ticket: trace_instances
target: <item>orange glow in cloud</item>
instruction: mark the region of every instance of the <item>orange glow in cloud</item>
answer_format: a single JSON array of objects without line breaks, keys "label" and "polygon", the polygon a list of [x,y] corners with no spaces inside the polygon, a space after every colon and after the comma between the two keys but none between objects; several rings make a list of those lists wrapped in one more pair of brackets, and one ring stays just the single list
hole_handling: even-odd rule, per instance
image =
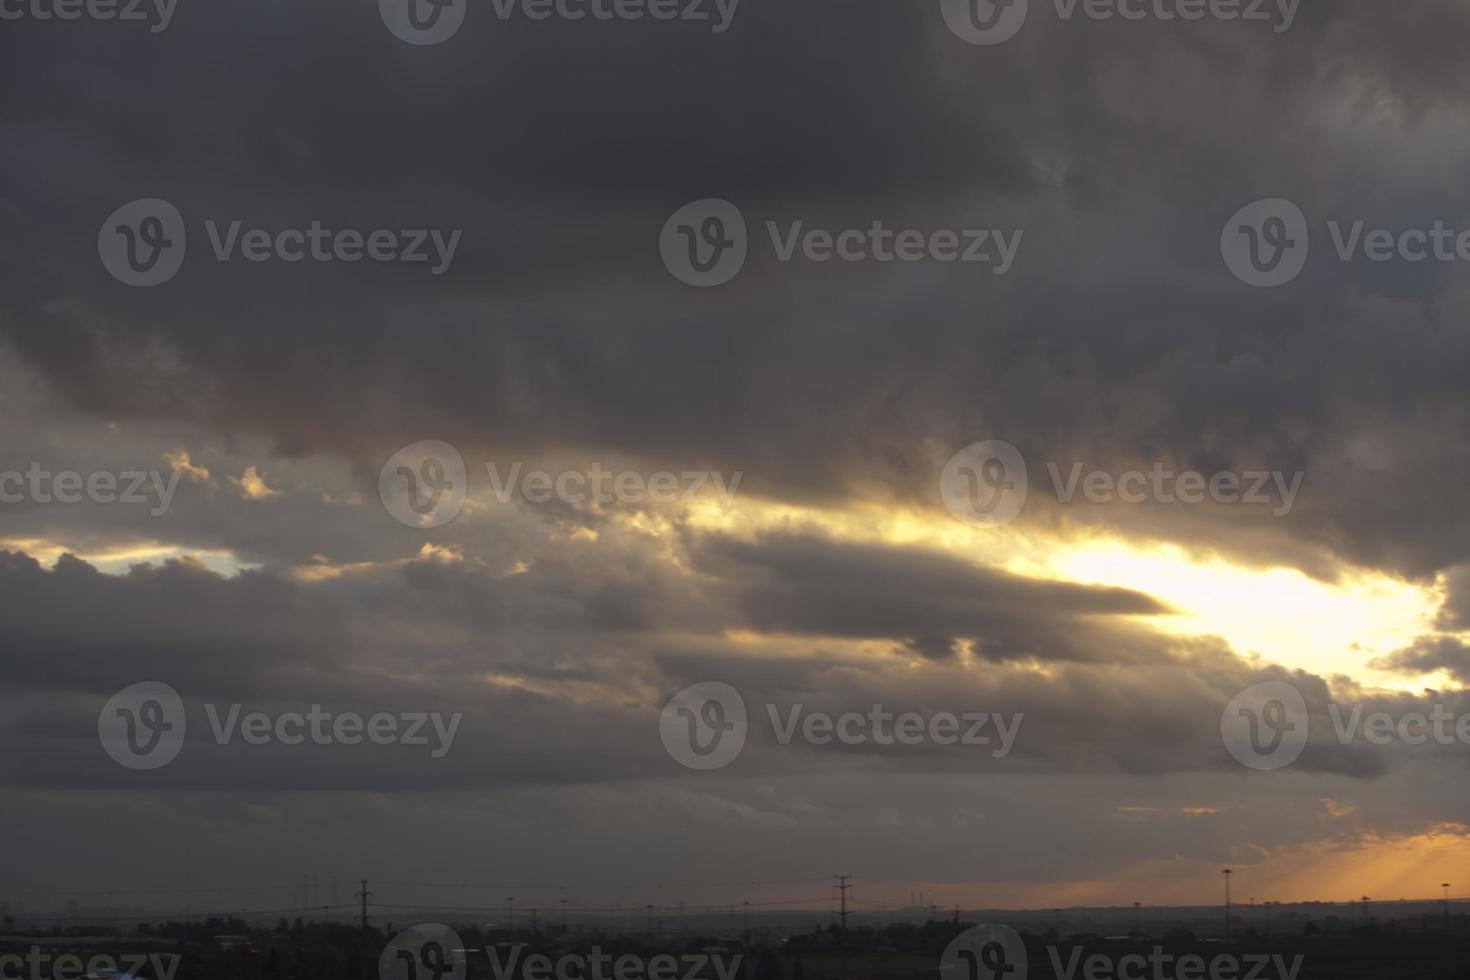
[{"label": "orange glow in cloud", "polygon": [[1322,582],[1294,569],[1244,567],[1217,556],[1192,554],[1177,546],[1132,543],[1120,537],[1092,533],[1062,536],[1026,531],[1015,525],[976,529],[940,514],[858,504],[840,511],[802,508],[747,499],[728,514],[697,507],[689,512],[689,523],[700,529],[739,535],[776,531],[820,533],[844,541],[937,549],[975,563],[1042,580],[1125,588],[1150,595],[1176,611],[1175,615],[1146,617],[1149,627],[1182,636],[1220,636],[1239,654],[1330,677],[1343,673],[1368,686],[1417,691],[1426,686],[1447,686],[1441,676],[1401,677],[1372,669],[1369,662],[1407,646],[1430,631],[1443,597],[1439,589],[1364,570],[1345,569],[1337,582]]}]

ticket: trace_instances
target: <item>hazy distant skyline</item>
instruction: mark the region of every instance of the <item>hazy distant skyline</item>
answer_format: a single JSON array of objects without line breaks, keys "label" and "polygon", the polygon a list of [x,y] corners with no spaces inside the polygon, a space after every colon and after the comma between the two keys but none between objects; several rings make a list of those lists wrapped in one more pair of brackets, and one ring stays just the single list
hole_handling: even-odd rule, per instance
[{"label": "hazy distant skyline", "polygon": [[[1452,0],[1303,2],[1287,30],[1251,21],[1065,18],[1034,0],[1023,28],[1003,44],[967,44],[945,3],[741,2],[719,33],[700,22],[501,18],[480,5],[440,44],[404,43],[373,1],[180,3],[163,30],[119,21],[24,19],[0,25],[0,217],[0,472],[157,473],[168,505],[42,502],[28,485],[0,507],[0,834],[10,843],[0,897],[38,902],[126,889],[223,888],[232,904],[283,901],[303,873],[400,883],[405,902],[454,904],[483,881],[488,901],[754,903],[851,873],[863,898],[890,902],[921,889],[945,907],[1215,904],[1222,867],[1256,900],[1430,897],[1470,865],[1464,744],[1335,737],[1344,713],[1470,712],[1470,440],[1466,431],[1470,280],[1459,257],[1338,259],[1341,230],[1470,229],[1468,92],[1459,68],[1470,12]],[[1011,745],[782,744],[773,721],[800,712],[990,713],[1019,722]],[[439,758],[431,745],[218,744],[211,722],[311,710],[461,718]],[[991,231],[992,261],[823,261],[781,251],[796,221],[802,230],[897,229]],[[674,693],[704,681],[731,685],[750,711],[749,742],[727,767],[696,772],[665,750],[659,716]],[[99,712],[118,691],[152,680],[179,692],[189,725],[178,759],[150,771],[117,765],[98,742]],[[1276,680],[1299,690],[1312,724],[1301,758],[1272,772],[1242,766],[1221,743],[1221,713],[1241,691]],[[1258,288],[1232,273],[1223,239],[1251,201],[1289,200],[1310,228],[1310,257],[1292,281]],[[1016,447],[1030,476],[1024,511],[993,527],[955,519],[942,482],[954,453],[992,439]],[[157,285],[124,285],[104,264],[119,209],[154,198],[176,207],[189,244],[176,274]],[[666,265],[682,208],[714,198],[738,208],[750,243],[738,276],[701,289]],[[424,235],[429,262],[248,259],[247,232],[309,228]],[[1268,503],[1092,500],[1083,479],[1158,471],[1271,475]],[[444,476],[404,449],[444,441],[463,459],[469,494],[452,522],[413,528],[379,482]],[[638,475],[638,501],[597,503],[592,470]],[[502,481],[579,473],[548,503]],[[667,501],[651,499],[657,472],[673,474]],[[691,247],[714,227],[690,218]]]}]

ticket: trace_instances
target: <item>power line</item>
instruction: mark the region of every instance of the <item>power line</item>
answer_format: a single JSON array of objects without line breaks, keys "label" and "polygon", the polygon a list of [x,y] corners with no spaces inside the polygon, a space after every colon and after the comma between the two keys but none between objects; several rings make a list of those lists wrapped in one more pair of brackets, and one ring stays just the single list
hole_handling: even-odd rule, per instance
[{"label": "power line", "polygon": [[[373,907],[383,909],[474,912],[496,913],[503,910],[487,905],[462,905],[450,906],[429,904],[375,903]],[[819,905],[828,902],[829,898],[806,898],[747,903],[752,907],[781,907],[797,905]],[[568,911],[575,913],[617,914],[627,914],[630,908],[625,905],[608,906],[568,906]],[[727,903],[696,906],[684,906],[685,911],[729,914]],[[646,904],[644,909],[651,908],[657,912],[676,912],[679,908],[678,904],[665,906]]]}]

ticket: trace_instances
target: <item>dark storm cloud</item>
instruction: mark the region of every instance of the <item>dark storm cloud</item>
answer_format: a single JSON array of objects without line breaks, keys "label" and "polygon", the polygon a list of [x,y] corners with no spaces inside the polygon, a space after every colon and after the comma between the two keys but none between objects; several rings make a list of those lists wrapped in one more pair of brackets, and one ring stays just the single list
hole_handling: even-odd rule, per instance
[{"label": "dark storm cloud", "polygon": [[[866,855],[869,876],[958,876],[957,852],[1019,882],[1107,875],[1168,847],[1171,854],[1204,861],[1243,860],[1240,840],[1285,852],[1331,839],[1345,847],[1374,834],[1418,833],[1456,819],[1465,801],[1442,780],[1443,749],[1338,745],[1325,708],[1333,696],[1393,712],[1425,707],[1423,699],[1368,697],[1302,673],[1249,665],[1213,640],[1182,641],[1116,622],[1103,610],[1137,608],[1139,597],[974,578],[924,553],[891,554],[788,536],[742,547],[714,538],[696,576],[673,573],[691,560],[640,552],[628,541],[531,555],[531,569],[508,577],[475,561],[428,556],[306,584],[263,572],[223,578],[183,563],[106,577],[71,559],[49,572],[12,553],[0,565],[0,601],[8,635],[0,709],[6,827],[33,843],[9,877],[18,891],[91,852],[87,801],[106,800],[107,834],[126,833],[133,846],[89,858],[92,872],[164,868],[179,839],[194,840],[195,863],[251,887],[325,864],[386,872],[408,859],[402,880],[424,881],[424,867],[458,868],[484,839],[515,840],[518,846],[491,848],[497,879],[544,883],[558,869],[581,890],[611,894],[647,877],[730,881],[769,866],[773,880],[845,851]],[[829,637],[727,641],[723,628],[755,628],[736,599],[770,569],[784,569],[791,592],[856,607],[873,601],[876,581],[901,591],[904,576],[963,607],[946,577],[980,596],[999,590],[1009,606],[976,640],[1012,629],[1049,668],[957,656],[938,661],[856,651]],[[453,751],[440,760],[396,748],[215,745],[204,705],[242,702],[247,710],[463,711]],[[1024,717],[1009,758],[962,746],[780,746],[766,721],[767,709],[865,713],[876,703],[898,712],[1000,712]],[[744,756],[723,774],[688,773],[663,752],[656,719],[665,697],[687,684],[716,678],[737,686],[751,708],[753,728]],[[189,705],[189,739],[177,760],[158,772],[125,771],[103,755],[95,735],[99,708],[113,689],[149,677],[174,683]],[[1226,701],[1252,683],[1288,679],[1311,706],[1312,741],[1293,769],[1278,773],[1245,772],[1220,746],[1219,718]],[[1041,609],[1063,616],[1070,643],[1097,659],[1052,654],[1049,631],[1031,629]],[[1359,807],[1356,818],[1300,820],[1328,795]],[[762,840],[762,845],[732,868],[710,840]],[[609,623],[599,611],[610,591],[640,621]],[[627,863],[614,855],[636,851],[652,832],[662,846]],[[258,857],[243,877],[230,863],[243,847]],[[530,865],[513,855],[546,852]],[[620,583],[617,565],[639,571]]]},{"label": "dark storm cloud", "polygon": [[1439,627],[1446,630],[1463,630],[1470,626],[1470,568],[1456,568],[1446,573],[1444,581],[1446,590],[1446,597],[1438,618]]},{"label": "dark storm cloud", "polygon": [[[529,569],[510,575],[477,561],[443,555],[351,569],[319,581],[300,581],[264,570],[223,577],[184,561],[110,577],[69,556],[48,572],[24,554],[0,554],[0,599],[11,653],[0,667],[9,691],[4,732],[12,784],[82,788],[156,787],[233,790],[453,789],[496,785],[597,783],[681,775],[658,741],[656,719],[668,695],[690,683],[715,679],[736,686],[752,707],[751,749],[739,773],[793,773],[814,766],[1013,772],[1113,771],[1144,774],[1234,771],[1219,739],[1218,719],[1226,701],[1261,680],[1289,680],[1311,705],[1313,739],[1300,770],[1360,777],[1383,776],[1406,751],[1334,741],[1327,708],[1335,696],[1323,679],[1248,665],[1215,641],[1175,639],[1108,617],[1160,610],[1137,593],[1055,586],[971,569],[927,552],[873,549],[787,535],[742,545],[720,537],[692,544],[686,556],[624,550],[600,560],[592,548],[532,556]],[[221,718],[231,704],[275,714],[321,704],[331,711],[463,713],[454,751],[430,764],[401,746],[378,753],[336,746],[214,744],[206,704]],[[1011,757],[952,746],[781,746],[766,718],[798,707],[841,715],[883,705],[894,711],[1003,714],[1025,719]],[[104,757],[95,738],[98,711],[111,693],[145,679],[165,682],[180,692],[189,708],[189,755],[157,773],[131,773]],[[926,636],[917,629],[926,619],[955,630],[975,652],[915,662],[905,649]],[[1419,701],[1347,691],[1358,703],[1402,715]],[[854,638],[893,640],[888,653],[843,644]],[[778,595],[792,597],[780,616],[758,608]],[[788,621],[802,604],[824,614]],[[838,608],[852,610],[859,627],[844,627]],[[641,568],[637,577],[618,577],[617,563]],[[731,629],[758,635],[756,641],[727,639]],[[909,602],[886,598],[908,589]]]},{"label": "dark storm cloud", "polygon": [[1413,645],[1381,659],[1378,664],[1383,668],[1414,676],[1444,671],[1461,684],[1470,681],[1470,647],[1458,639],[1446,635],[1421,639]]},{"label": "dark storm cloud", "polygon": [[[1228,528],[1205,533],[1214,545],[1319,564],[1325,548],[1357,561],[1423,574],[1470,554],[1460,497],[1470,463],[1462,434],[1436,422],[1457,412],[1470,349],[1454,324],[1466,305],[1457,269],[1399,272],[1402,283],[1318,258],[1300,286],[1270,294],[1242,288],[1220,266],[1218,227],[1244,200],[1281,192],[1315,215],[1458,220],[1468,201],[1442,165],[1470,155],[1435,124],[1461,110],[1467,93],[1442,66],[1468,30],[1463,8],[1434,2],[1391,17],[1371,3],[1308,4],[1284,36],[1245,25],[1060,22],[1045,7],[1012,44],[981,50],[959,42],[930,5],[743,5],[731,30],[716,36],[684,24],[496,21],[484,11],[448,44],[417,50],[392,38],[369,3],[184,5],[167,33],[134,36],[117,24],[17,25],[2,40],[7,87],[28,92],[5,110],[7,213],[5,332],[77,404],[101,413],[185,418],[273,438],[285,453],[342,450],[372,467],[400,444],[430,434],[488,450],[609,449],[748,472],[752,492],[803,501],[892,494],[934,508],[934,452],[985,437],[1005,438],[1041,456],[1307,470],[1311,489],[1300,510],[1245,548]],[[760,255],[730,288],[695,295],[659,267],[655,242],[663,219],[686,200],[712,194],[738,201],[759,236],[767,219],[825,225],[1022,226],[1027,236],[1012,276],[978,278],[962,268],[783,267]],[[464,228],[465,245],[450,275],[435,281],[416,268],[216,265],[197,223],[209,217],[291,226]],[[159,290],[125,290],[95,261],[96,226],[118,203],[154,193],[175,200],[196,231],[183,275]],[[1180,540],[1191,522],[1120,514],[1104,516]]]},{"label": "dark storm cloud", "polygon": [[[849,544],[814,533],[703,536],[678,522],[663,536],[579,508],[471,507],[458,523],[428,534],[393,523],[375,500],[378,468],[406,442],[448,438],[470,463],[553,457],[745,471],[741,503],[910,504],[943,515],[935,478],[948,454],[977,439],[1005,438],[1040,465],[1306,471],[1298,506],[1280,519],[1238,508],[1063,505],[1035,491],[1022,521],[1064,535],[1096,529],[1335,576],[1344,559],[1423,576],[1470,559],[1470,450],[1464,430],[1470,292],[1459,266],[1337,264],[1319,222],[1330,217],[1402,224],[1470,221],[1462,61],[1470,15],[1458,2],[1309,1],[1286,36],[1240,24],[1057,23],[1044,1],[1020,38],[996,49],[971,48],[947,32],[935,3],[745,2],[726,35],[662,24],[494,22],[482,4],[452,43],[418,50],[392,38],[372,2],[183,2],[169,31],[151,36],[117,23],[6,23],[0,43],[0,378],[0,433],[6,457],[80,468],[147,464],[184,449],[215,485],[185,480],[167,517],[140,522],[119,509],[0,509],[3,833],[29,843],[9,878],[48,884],[60,869],[150,877],[195,833],[202,863],[287,880],[320,854],[350,866],[463,867],[541,883],[558,871],[593,888],[664,874],[785,875],[814,861],[890,877],[1096,881],[1162,854],[1219,863],[1460,823],[1466,801],[1452,748],[1339,742],[1331,705],[1399,714],[1463,694],[1398,696],[1243,659],[1220,642],[1156,633],[1168,610],[1140,593],[1033,581],[913,548]],[[699,779],[670,760],[657,739],[658,709],[680,687],[714,678],[738,686],[754,709],[991,711],[1025,715],[1011,758],[938,748],[780,746],[762,731],[731,770]],[[464,711],[456,751],[431,765],[412,753],[213,746],[201,704],[237,700],[253,708]],[[762,240],[765,222],[1024,229],[1015,269],[1004,277],[951,265],[782,265]],[[464,229],[463,248],[444,277],[413,266],[215,263],[203,220],[290,227]],[[1300,281],[1272,292],[1242,286],[1220,263],[1219,228],[1247,200],[1291,196],[1314,220],[1313,258]],[[190,741],[177,763],[150,775],[114,766],[96,740],[99,706],[117,688],[152,677],[174,684],[190,703]],[[676,207],[712,195],[738,203],[758,241],[747,269],[727,287],[696,292],[660,266],[657,233]],[[98,263],[97,227],[121,203],[155,194],[175,202],[188,220],[190,256],[178,278],[153,290],[122,287]],[[1289,772],[1245,772],[1221,746],[1219,717],[1232,696],[1264,680],[1295,684],[1308,704],[1312,741]],[[109,577],[77,558],[43,569],[17,542],[33,539],[77,548],[139,541],[221,550],[258,569],[225,578],[186,560]],[[1388,665],[1466,677],[1459,641],[1431,636]],[[253,464],[281,498],[250,501],[231,483]],[[1440,627],[1459,629],[1467,606],[1455,574]]]},{"label": "dark storm cloud", "polygon": [[[725,605],[738,610],[745,626],[760,631],[903,640],[930,657],[949,657],[960,638],[1032,633],[1033,639],[1053,639],[1079,616],[1158,615],[1169,610],[1144,594],[1125,590],[1033,581],[982,567],[941,553],[912,549],[834,543],[817,537],[771,534],[752,542],[711,536],[694,547],[695,568],[720,580]],[[1043,640],[1016,654],[1050,660],[1054,649]]]},{"label": "dark storm cloud", "polygon": [[1443,575],[1440,582],[1444,590],[1444,600],[1434,624],[1442,632],[1427,634],[1416,639],[1413,644],[1379,659],[1375,664],[1378,668],[1412,676],[1444,672],[1462,685],[1470,680],[1470,648],[1464,641],[1463,632],[1467,626],[1467,614],[1470,610],[1470,580],[1464,567],[1452,569]]}]

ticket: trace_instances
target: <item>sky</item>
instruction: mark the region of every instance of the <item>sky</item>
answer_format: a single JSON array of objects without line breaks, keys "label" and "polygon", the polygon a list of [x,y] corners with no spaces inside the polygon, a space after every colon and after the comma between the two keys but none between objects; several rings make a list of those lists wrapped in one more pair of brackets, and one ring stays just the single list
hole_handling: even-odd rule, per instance
[{"label": "sky", "polygon": [[[1179,3],[1125,4],[1111,19],[1036,0],[988,35],[951,0],[680,3],[674,20],[458,0],[421,32],[400,0],[176,0],[119,19],[58,19],[38,0],[0,27],[0,385],[0,835],[11,842],[0,900],[195,911],[289,908],[303,875],[374,882],[378,902],[468,905],[828,903],[832,874],[851,874],[864,901],[1019,908],[1217,902],[1222,868],[1257,901],[1432,898],[1470,866],[1464,734],[1442,739],[1340,734],[1344,718],[1470,712],[1469,249],[1450,244],[1470,223],[1466,7],[1454,0],[1307,0],[1250,17],[1166,17]],[[922,718],[986,716],[986,743],[823,739],[789,720],[878,709]],[[402,739],[282,738],[281,718],[312,711],[391,720]],[[1281,723],[1290,761],[1243,761],[1231,725]],[[150,731],[170,754],[136,764]]]}]

